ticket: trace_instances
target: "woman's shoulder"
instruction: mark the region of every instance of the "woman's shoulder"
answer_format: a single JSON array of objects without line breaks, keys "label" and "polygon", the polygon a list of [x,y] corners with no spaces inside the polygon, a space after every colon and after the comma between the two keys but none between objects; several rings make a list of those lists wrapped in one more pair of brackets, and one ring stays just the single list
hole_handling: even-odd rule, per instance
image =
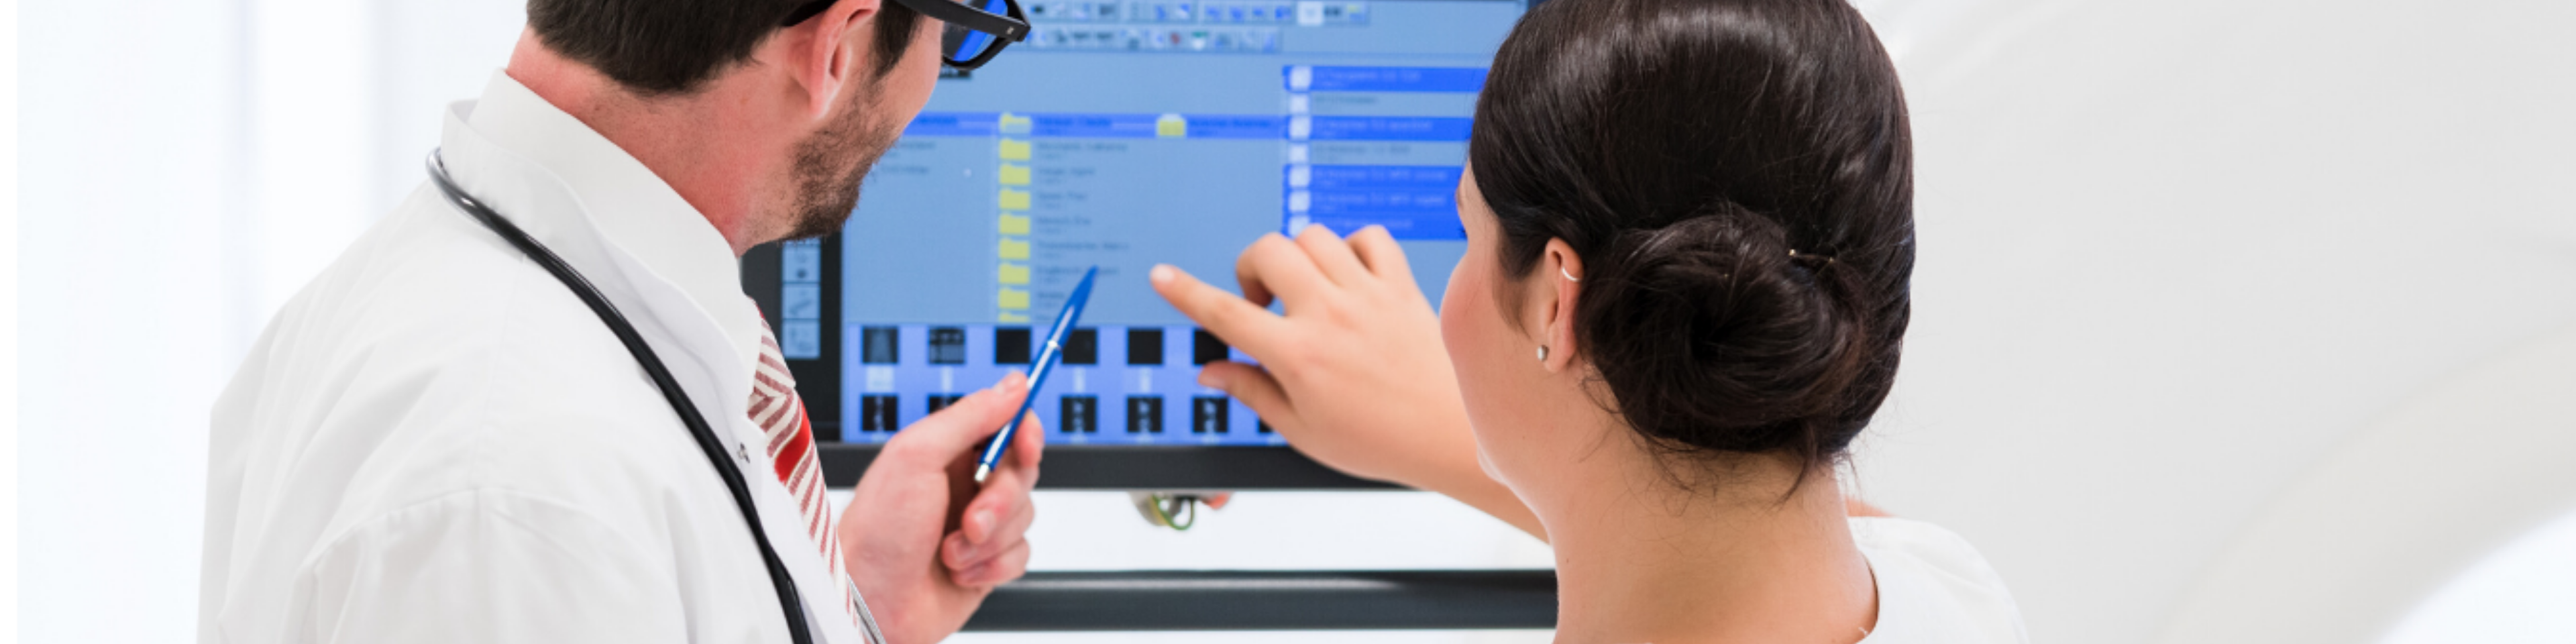
[{"label": "woman's shoulder", "polygon": [[1850,524],[1855,543],[1870,562],[1880,595],[1877,626],[1863,644],[2022,644],[2028,641],[2016,604],[2002,580],[1973,545],[1955,533],[1926,522],[1886,517],[1853,517]]}]

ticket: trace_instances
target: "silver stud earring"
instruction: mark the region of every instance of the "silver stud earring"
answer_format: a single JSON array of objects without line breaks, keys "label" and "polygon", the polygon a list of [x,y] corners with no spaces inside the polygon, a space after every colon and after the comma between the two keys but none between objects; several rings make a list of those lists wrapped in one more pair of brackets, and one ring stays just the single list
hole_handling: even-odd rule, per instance
[{"label": "silver stud earring", "polygon": [[1548,355],[1548,347],[1544,345],[1537,346],[1537,359],[1542,362],[1546,362]]}]

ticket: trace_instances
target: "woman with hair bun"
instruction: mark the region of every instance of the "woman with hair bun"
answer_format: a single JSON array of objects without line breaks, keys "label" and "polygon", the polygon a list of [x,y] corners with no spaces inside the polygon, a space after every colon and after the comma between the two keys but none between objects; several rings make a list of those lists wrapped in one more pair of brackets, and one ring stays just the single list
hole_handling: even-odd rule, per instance
[{"label": "woman with hair bun", "polygon": [[[2026,642],[2011,595],[1975,549],[1953,533],[1925,523],[1889,518],[1844,497],[1833,471],[1891,389],[1908,320],[1915,249],[1908,114],[1893,66],[1864,19],[1842,0],[1550,0],[1532,9],[1501,47],[1480,100],[1456,204],[1469,241],[1435,316],[1392,237],[1374,226],[1343,239],[1319,228],[1258,239],[1238,262],[1243,298],[1162,266],[1151,281],[1180,309],[1263,365],[1209,364],[1201,380],[1244,401],[1303,453],[1347,473],[1449,494],[1552,543],[1559,568],[1559,642]],[[1284,303],[1284,317],[1262,309],[1274,298]]]}]

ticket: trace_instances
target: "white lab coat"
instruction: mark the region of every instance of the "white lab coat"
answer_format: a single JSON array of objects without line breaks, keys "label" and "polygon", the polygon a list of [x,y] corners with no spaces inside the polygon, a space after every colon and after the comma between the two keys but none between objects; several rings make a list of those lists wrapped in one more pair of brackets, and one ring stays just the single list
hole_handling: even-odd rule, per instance
[{"label": "white lab coat", "polygon": [[[788,638],[776,594],[742,517],[712,465],[615,336],[566,287],[442,197],[427,181],[293,299],[272,322],[214,408],[200,611],[201,642],[615,642],[785,642]],[[767,534],[797,582],[818,643],[863,643],[789,493],[770,472],[761,431],[746,416],[762,321],[740,289],[736,258],[714,227],[639,161],[503,74],[496,73],[479,103],[458,103],[445,114],[444,158],[455,181],[582,271],[640,329],[732,453],[749,482]]]}]

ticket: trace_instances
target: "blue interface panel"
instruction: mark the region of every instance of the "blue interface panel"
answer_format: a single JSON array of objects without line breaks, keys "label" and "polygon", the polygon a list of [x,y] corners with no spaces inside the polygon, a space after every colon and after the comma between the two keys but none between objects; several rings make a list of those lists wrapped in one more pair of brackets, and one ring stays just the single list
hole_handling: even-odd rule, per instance
[{"label": "blue interface panel", "polygon": [[[982,69],[940,80],[929,104],[867,178],[859,205],[841,239],[842,439],[869,444],[1028,363],[1041,336],[1086,268],[1101,271],[1081,329],[1034,405],[1054,444],[1284,445],[1246,406],[1195,384],[1199,364],[1242,357],[1163,302],[1145,281],[1150,266],[1168,262],[1230,289],[1238,253],[1260,234],[1322,224],[1343,234],[1374,223],[1394,232],[1434,304],[1465,244],[1452,204],[1476,97],[1493,53],[1525,8],[1521,0],[1121,0],[1065,2],[1027,2],[1033,33]],[[801,341],[797,315],[819,281],[798,282],[820,251],[811,243],[786,247],[782,344],[792,358],[819,358],[819,343]]]}]

